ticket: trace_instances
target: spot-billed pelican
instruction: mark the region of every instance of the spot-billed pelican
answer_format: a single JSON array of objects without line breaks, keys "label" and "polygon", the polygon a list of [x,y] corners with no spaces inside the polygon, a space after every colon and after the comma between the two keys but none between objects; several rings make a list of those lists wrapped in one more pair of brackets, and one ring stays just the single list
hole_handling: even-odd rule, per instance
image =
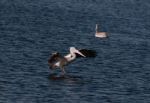
[{"label": "spot-billed pelican", "polygon": [[57,52],[52,54],[53,55],[49,58],[48,63],[50,67],[50,69],[60,68],[62,71],[64,75],[66,73],[64,67],[68,64],[75,60],[77,58],[82,57],[86,57],[84,58],[89,57],[95,57],[96,56],[96,52],[92,50],[82,49],[78,50],[74,47],[70,47],[70,53],[64,56],[60,55],[61,54]]},{"label": "spot-billed pelican", "polygon": [[96,29],[95,27],[96,30],[95,37],[104,38],[108,37],[107,33],[105,32],[99,32],[98,29],[98,24],[96,24]]}]

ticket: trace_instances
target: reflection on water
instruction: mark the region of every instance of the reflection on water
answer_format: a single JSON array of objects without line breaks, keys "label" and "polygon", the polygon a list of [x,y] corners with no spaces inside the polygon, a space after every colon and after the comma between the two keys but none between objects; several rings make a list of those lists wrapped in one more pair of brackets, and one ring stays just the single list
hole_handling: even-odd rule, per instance
[{"label": "reflection on water", "polygon": [[62,81],[70,83],[74,83],[72,84],[77,83],[83,83],[84,81],[83,77],[79,76],[66,74],[64,75],[59,75],[55,73],[51,74],[49,74],[48,79],[51,80],[56,81],[60,81],[61,82]]}]

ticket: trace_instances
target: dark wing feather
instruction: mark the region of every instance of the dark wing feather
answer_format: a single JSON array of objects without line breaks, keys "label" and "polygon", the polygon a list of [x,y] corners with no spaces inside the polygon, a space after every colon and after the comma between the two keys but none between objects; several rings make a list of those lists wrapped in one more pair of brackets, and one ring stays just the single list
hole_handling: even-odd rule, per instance
[{"label": "dark wing feather", "polygon": [[[78,50],[84,55],[87,57],[96,57],[96,51],[93,50],[83,49]],[[78,57],[83,57],[81,55],[77,54],[75,55]]]},{"label": "dark wing feather", "polygon": [[59,53],[57,51],[56,53],[52,53],[51,57],[48,59],[48,63],[52,63],[56,61],[56,59],[59,55]]},{"label": "dark wing feather", "polygon": [[57,52],[55,53],[53,53],[52,56],[48,59],[48,63],[50,67],[50,68],[54,68],[54,64],[60,60],[58,59],[63,57]]}]

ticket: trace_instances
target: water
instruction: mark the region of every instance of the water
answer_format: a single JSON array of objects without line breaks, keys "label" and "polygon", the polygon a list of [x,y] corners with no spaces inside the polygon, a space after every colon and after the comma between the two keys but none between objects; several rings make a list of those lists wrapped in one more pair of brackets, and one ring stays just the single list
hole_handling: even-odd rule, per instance
[{"label": "water", "polygon": [[[150,2],[147,0],[95,0],[58,0],[60,1],[52,0],[1,0],[0,3],[0,78],[0,103],[76,103],[149,103],[150,99],[150,32],[150,18]],[[50,74],[51,72],[48,67],[47,61],[51,53],[58,51],[64,55],[68,52],[70,46],[95,50],[98,53],[96,58],[87,59],[85,58],[72,62],[72,64],[67,66],[66,70],[69,76],[68,78],[56,80],[50,79]],[[100,39],[94,37],[96,22],[100,25],[100,29],[109,33],[110,37],[107,39]]]}]

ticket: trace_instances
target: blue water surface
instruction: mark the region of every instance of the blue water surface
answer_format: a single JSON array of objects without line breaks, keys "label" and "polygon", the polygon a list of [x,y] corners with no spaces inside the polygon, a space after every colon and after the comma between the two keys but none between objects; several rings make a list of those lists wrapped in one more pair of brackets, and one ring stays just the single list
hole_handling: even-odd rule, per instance
[{"label": "blue water surface", "polygon": [[[150,18],[150,0],[0,0],[0,76],[0,103],[150,103]],[[75,61],[66,67],[67,74],[70,78],[55,80],[49,78],[51,72],[49,69],[47,61],[51,54],[52,53],[57,51],[64,55],[68,53],[71,46],[73,46],[79,49],[83,48],[95,50],[98,55],[94,58],[82,58]],[[105,39],[95,38],[94,34],[95,32],[95,24],[99,23],[99,30],[109,32],[109,38]]]}]

